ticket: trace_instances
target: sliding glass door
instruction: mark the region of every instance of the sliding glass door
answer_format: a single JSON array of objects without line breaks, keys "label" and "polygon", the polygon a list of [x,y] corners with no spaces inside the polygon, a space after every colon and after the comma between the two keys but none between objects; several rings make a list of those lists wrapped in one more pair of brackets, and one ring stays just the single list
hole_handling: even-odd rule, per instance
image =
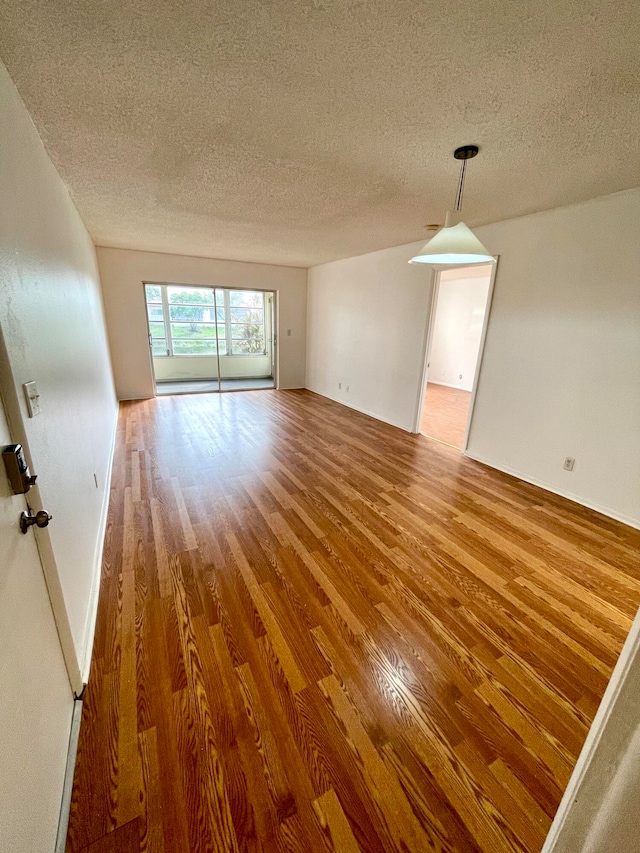
[{"label": "sliding glass door", "polygon": [[266,317],[268,310],[268,295],[261,291],[226,290],[216,290],[216,302],[223,299],[223,305],[217,309],[224,319],[225,340],[220,340],[220,355],[229,355],[230,357],[220,359],[220,368],[221,390],[227,390],[236,387],[241,380],[246,383],[271,374],[271,365]]},{"label": "sliding glass door", "polygon": [[272,292],[223,288],[210,288],[163,284],[145,284],[145,291],[149,328],[149,336],[155,376],[157,393],[187,393],[197,391],[240,390],[274,386],[274,353],[273,312],[274,296]]}]

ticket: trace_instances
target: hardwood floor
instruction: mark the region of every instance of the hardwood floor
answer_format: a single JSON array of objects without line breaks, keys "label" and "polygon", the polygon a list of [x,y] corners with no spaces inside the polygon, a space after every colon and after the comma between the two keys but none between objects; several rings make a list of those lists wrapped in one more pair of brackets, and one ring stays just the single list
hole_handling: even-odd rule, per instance
[{"label": "hardwood floor", "polygon": [[471,393],[466,391],[432,383],[428,383],[425,395],[425,401],[420,430],[423,434],[436,439],[458,449],[462,448],[470,405]]},{"label": "hardwood floor", "polygon": [[237,394],[173,397],[122,404],[91,678],[86,692],[67,843],[68,852],[333,851],[340,853],[406,851],[539,851],[640,599],[639,532],[469,460],[450,448],[395,429],[310,393],[261,391]]}]

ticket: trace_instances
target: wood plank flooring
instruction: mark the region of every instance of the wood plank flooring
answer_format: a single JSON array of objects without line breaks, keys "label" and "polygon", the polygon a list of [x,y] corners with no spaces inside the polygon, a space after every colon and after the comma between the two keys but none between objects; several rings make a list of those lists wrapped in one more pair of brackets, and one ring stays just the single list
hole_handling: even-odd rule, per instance
[{"label": "wood plank flooring", "polygon": [[198,853],[202,851],[322,851],[378,853],[393,851],[539,851],[640,599],[639,532],[466,459],[450,448],[394,429],[308,392],[263,392],[183,396],[122,404],[91,677],[86,693],[67,844],[67,853]]},{"label": "wood plank flooring", "polygon": [[471,393],[466,391],[432,383],[428,383],[425,395],[424,409],[420,429],[423,434],[461,450],[465,433],[471,397]]}]

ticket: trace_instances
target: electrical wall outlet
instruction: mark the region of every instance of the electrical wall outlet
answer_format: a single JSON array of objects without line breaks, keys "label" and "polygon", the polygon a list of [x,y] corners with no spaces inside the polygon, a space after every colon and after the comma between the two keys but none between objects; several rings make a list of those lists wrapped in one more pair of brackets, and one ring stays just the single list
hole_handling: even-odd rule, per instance
[{"label": "electrical wall outlet", "polygon": [[575,462],[575,458],[569,456],[565,458],[563,466],[564,470],[571,471],[573,470]]},{"label": "electrical wall outlet", "polygon": [[342,384],[340,381],[338,384],[338,389],[341,390],[342,388]]},{"label": "electrical wall outlet", "polygon": [[349,390],[349,385],[347,385],[346,387],[346,391],[348,394]]}]

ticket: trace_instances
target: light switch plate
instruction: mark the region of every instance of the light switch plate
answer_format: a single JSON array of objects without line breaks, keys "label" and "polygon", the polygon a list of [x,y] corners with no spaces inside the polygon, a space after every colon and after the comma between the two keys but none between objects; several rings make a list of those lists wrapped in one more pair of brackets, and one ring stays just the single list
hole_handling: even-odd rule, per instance
[{"label": "light switch plate", "polygon": [[30,381],[23,384],[23,387],[27,404],[29,417],[33,418],[41,412],[40,397],[35,381]]}]

